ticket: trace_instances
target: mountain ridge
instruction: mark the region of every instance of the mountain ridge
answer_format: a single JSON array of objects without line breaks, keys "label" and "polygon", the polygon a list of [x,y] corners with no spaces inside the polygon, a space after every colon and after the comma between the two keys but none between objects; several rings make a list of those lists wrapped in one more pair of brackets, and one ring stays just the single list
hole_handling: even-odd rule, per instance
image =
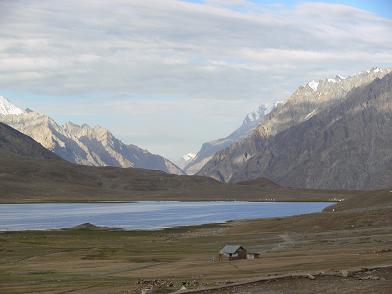
[{"label": "mountain ridge", "polygon": [[[298,175],[295,179],[286,172],[295,167],[287,158],[294,153],[298,156],[304,156],[299,152],[294,152],[298,146],[302,146],[303,142],[298,141],[295,136],[287,135],[295,131],[295,127],[303,123],[311,129],[316,121],[315,117],[319,114],[343,103],[351,91],[359,87],[364,87],[388,75],[392,70],[375,68],[370,71],[364,72],[356,76],[346,78],[338,82],[328,82],[333,87],[327,87],[327,78],[319,83],[316,91],[307,85],[299,87],[290,97],[284,105],[280,106],[266,116],[266,120],[246,138],[219,152],[208,162],[198,174],[212,177],[219,180],[235,182],[247,180],[263,176],[279,184],[293,187],[310,188],[359,188],[370,189],[387,184],[374,183],[370,180],[363,184],[354,183],[350,180],[346,184],[338,180],[335,185],[333,181],[325,180],[326,184],[307,174],[305,169],[301,169],[304,175],[301,179],[300,170],[291,172]],[[282,136],[286,134],[286,141],[280,140],[278,145],[276,137]],[[284,162],[286,166],[275,167],[280,162]],[[302,133],[297,130],[296,137]],[[306,141],[311,147],[313,142]],[[292,158],[292,162],[296,162],[296,158]],[[314,179],[306,181],[306,177]],[[314,149],[306,152],[315,152]],[[281,151],[286,149],[286,153]],[[329,169],[324,165],[325,169]]]}]

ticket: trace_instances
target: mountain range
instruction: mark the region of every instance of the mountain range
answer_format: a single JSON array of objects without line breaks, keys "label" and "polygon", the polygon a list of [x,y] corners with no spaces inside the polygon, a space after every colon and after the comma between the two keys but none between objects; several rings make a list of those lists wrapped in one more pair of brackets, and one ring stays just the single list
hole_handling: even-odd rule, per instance
[{"label": "mountain range", "polygon": [[153,154],[135,145],[126,144],[119,140],[108,130],[99,126],[92,127],[86,124],[80,125],[69,122],[62,125],[58,123],[53,119],[46,115],[29,110],[23,110],[14,105],[5,98],[0,96],[0,121],[10,126],[31,137],[49,150],[52,151],[60,157],[70,162],[83,165],[100,166],[110,166],[128,168],[141,168],[155,170],[159,170],[174,174],[185,174],[182,170],[169,160],[159,155]]},{"label": "mountain range", "polygon": [[[285,187],[324,189],[375,189],[389,186],[392,179],[392,69],[375,68],[349,77],[337,76],[320,80],[314,80],[301,86],[283,103],[276,103],[269,112],[263,104],[255,111],[247,115],[241,126],[227,137],[204,143],[197,155],[190,153],[183,156],[178,164],[189,174],[211,177],[222,182],[239,183],[237,182],[255,183],[254,179],[260,179],[263,186],[272,186],[269,181]],[[163,157],[153,154],[134,145],[124,144],[106,129],[99,126],[80,125],[69,122],[61,125],[48,116],[29,110],[24,110],[14,105],[3,97],[0,97],[0,121],[31,137],[48,150],[53,152],[63,159],[80,165],[152,169],[180,175],[185,174],[182,169]]]},{"label": "mountain range", "polygon": [[249,135],[217,153],[203,166],[198,175],[209,176],[224,182],[236,182],[265,177],[283,186],[307,188],[360,189],[371,189],[389,186],[392,180],[392,69],[374,68],[365,72],[346,78],[340,76],[311,82],[299,87],[284,103],[273,109],[257,127]]}]

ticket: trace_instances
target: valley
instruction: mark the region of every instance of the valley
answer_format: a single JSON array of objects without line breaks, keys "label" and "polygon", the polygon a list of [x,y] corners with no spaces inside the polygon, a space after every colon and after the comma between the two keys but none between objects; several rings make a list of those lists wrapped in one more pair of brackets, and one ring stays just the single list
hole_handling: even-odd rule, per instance
[{"label": "valley", "polygon": [[255,0],[101,0],[0,1],[0,294],[381,294],[392,294],[392,1],[294,0],[269,1]]}]

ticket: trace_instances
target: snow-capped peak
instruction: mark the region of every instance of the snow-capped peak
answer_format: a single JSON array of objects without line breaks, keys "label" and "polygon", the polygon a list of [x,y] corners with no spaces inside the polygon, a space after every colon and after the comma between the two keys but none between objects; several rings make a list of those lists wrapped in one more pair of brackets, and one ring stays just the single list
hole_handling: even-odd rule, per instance
[{"label": "snow-capped peak", "polygon": [[383,72],[383,69],[379,67],[374,67],[372,68],[367,70],[359,73],[360,74],[362,74],[366,73],[364,74],[376,73]]},{"label": "snow-capped peak", "polygon": [[2,96],[0,96],[0,115],[6,115],[10,114],[17,115],[24,113],[24,111],[13,104],[4,97]]},{"label": "snow-capped peak", "polygon": [[189,153],[184,155],[176,162],[179,167],[181,168],[185,168],[196,156],[197,155],[193,153]]},{"label": "snow-capped peak", "polygon": [[348,77],[345,77],[341,75],[337,74],[339,75],[335,76],[342,80],[346,79]]},{"label": "snow-capped peak", "polygon": [[307,85],[315,91],[317,91],[319,83],[318,81],[313,80],[311,81],[307,84]]},{"label": "snow-capped peak", "polygon": [[278,101],[267,105],[265,112],[266,115],[273,111],[273,110],[279,106],[279,105],[284,104],[284,101]]},{"label": "snow-capped peak", "polygon": [[260,105],[257,109],[247,114],[245,118],[244,123],[249,123],[256,122],[264,118],[265,112],[267,109],[264,105]]},{"label": "snow-capped peak", "polygon": [[376,67],[371,70],[376,73],[383,71],[382,70],[382,69],[378,67]]},{"label": "snow-capped peak", "polygon": [[189,153],[184,155],[181,157],[184,161],[185,161],[187,162],[195,158],[196,156],[197,155],[193,153]]}]

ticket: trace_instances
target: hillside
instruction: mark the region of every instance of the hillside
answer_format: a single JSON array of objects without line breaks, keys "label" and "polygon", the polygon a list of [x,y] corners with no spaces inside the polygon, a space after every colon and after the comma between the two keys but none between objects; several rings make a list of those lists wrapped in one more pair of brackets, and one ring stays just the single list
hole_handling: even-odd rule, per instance
[{"label": "hillside", "polygon": [[[40,145],[29,137],[10,127],[0,123],[0,202],[75,201],[132,200],[263,200],[272,197],[278,200],[292,201],[305,200],[329,200],[331,196],[331,191],[318,191],[296,190],[278,187],[261,187],[257,185],[242,185],[224,184],[208,177],[172,175],[164,172],[133,168],[128,169],[112,167],[103,167],[83,166],[70,163],[60,158]],[[352,193],[336,191],[332,194],[338,197],[352,197]]]}]

